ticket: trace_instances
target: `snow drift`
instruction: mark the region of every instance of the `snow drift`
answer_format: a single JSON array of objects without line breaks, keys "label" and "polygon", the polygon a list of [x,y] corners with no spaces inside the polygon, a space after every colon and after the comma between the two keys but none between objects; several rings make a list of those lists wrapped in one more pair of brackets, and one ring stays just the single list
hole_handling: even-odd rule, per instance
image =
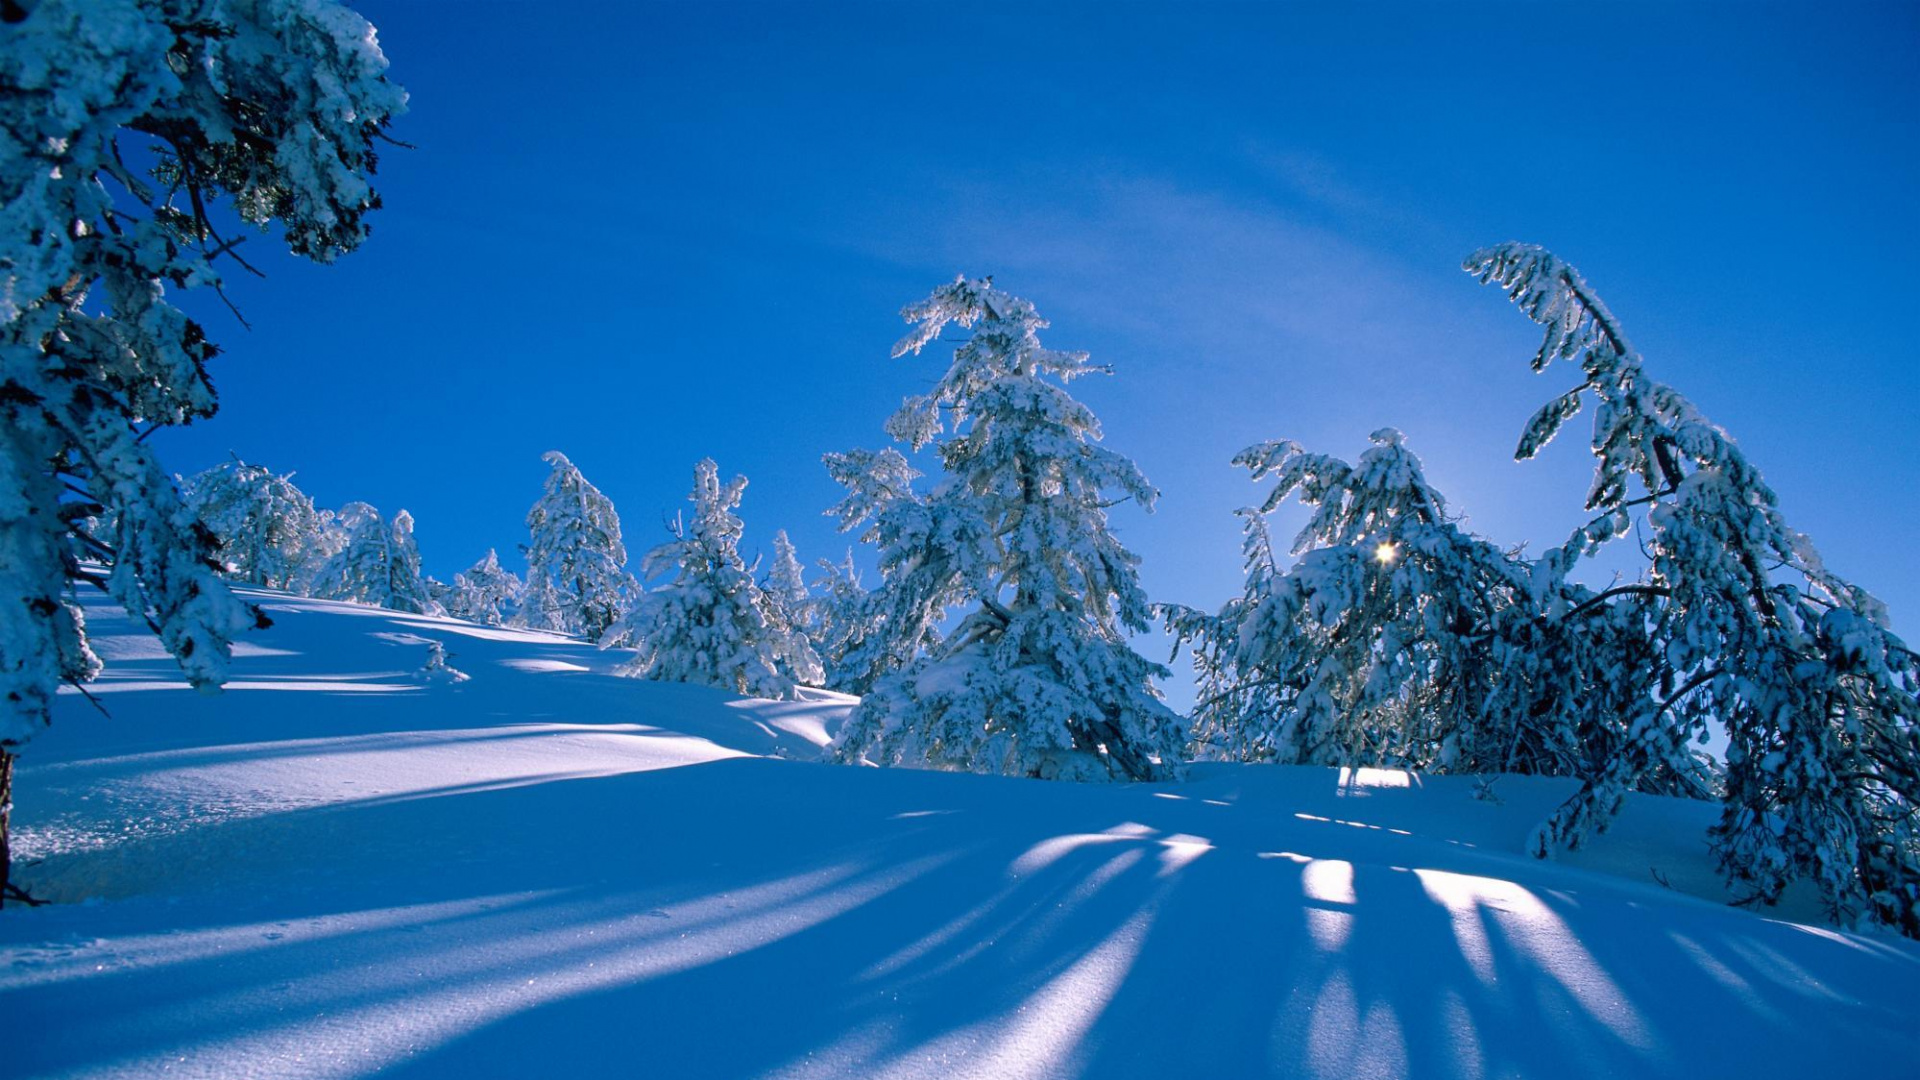
[{"label": "snow drift", "polygon": [[[536,1075],[991,1077],[1139,1076],[1742,1077],[1909,1073],[1920,1051],[1909,1004],[1920,994],[1920,946],[1785,921],[1813,916],[1804,896],[1765,916],[1727,907],[1705,851],[1713,805],[1636,796],[1612,831],[1568,861],[1544,864],[1521,855],[1529,828],[1570,792],[1572,781],[1501,778],[1494,801],[1474,799],[1472,779],[1313,768],[1205,766],[1182,784],[1090,786],[814,763],[853,700],[823,693],[781,704],[611,676],[621,658],[562,637],[253,592],[276,622],[238,648],[227,693],[198,696],[153,639],[108,603],[86,612],[107,672],[90,687],[109,715],[63,693],[56,724],[21,757],[16,818],[19,881],[56,905],[0,915],[0,998],[11,1076]],[[418,678],[435,640],[467,681]]]}]

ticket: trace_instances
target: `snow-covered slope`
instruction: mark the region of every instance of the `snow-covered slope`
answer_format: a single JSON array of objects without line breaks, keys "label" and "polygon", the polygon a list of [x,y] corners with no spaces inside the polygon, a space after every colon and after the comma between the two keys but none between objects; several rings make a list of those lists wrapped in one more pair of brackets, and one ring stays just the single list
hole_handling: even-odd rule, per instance
[{"label": "snow-covered slope", "polygon": [[[106,606],[88,612],[109,672],[93,689],[109,717],[69,694],[54,728],[26,749],[17,782],[18,878],[56,906],[0,913],[1,1075],[24,1076],[565,1076],[1005,1077],[1122,1076],[1734,1077],[1915,1074],[1920,948],[1748,914],[1711,901],[1720,888],[1703,855],[1709,806],[1643,798],[1579,860],[1544,865],[1517,854],[1528,827],[1568,789],[1563,782],[1503,778],[1497,803],[1473,799],[1468,781],[1311,769],[1212,766],[1173,786],[1081,786],[811,763],[846,708],[846,698],[772,704],[606,675],[618,658],[565,639],[260,593],[277,623],[245,646],[228,692],[204,698],[187,689],[151,638]],[[417,682],[429,640],[444,641],[466,683]]]}]

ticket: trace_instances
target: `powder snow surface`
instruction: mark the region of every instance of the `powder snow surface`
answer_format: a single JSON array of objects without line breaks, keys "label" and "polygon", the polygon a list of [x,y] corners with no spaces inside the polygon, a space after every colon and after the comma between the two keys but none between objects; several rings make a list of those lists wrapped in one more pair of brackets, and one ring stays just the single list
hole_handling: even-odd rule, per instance
[{"label": "powder snow surface", "polygon": [[[1205,766],[1178,785],[1085,786],[811,763],[850,705],[835,694],[780,704],[608,676],[621,657],[561,638],[260,593],[276,623],[241,649],[226,694],[196,695],[143,632],[105,606],[87,612],[108,672],[92,689],[111,716],[68,694],[54,727],[27,748],[16,781],[18,878],[57,905],[0,913],[1,1075],[33,1076],[353,1077],[640,1075],[655,1077],[1770,1077],[1913,1075],[1920,1060],[1920,950],[1907,941],[1863,936],[1726,907],[1703,843],[1711,806],[1637,797],[1615,830],[1575,858],[1544,864],[1519,855],[1527,831],[1570,787],[1511,776],[1478,801],[1466,780],[1307,768]],[[465,683],[416,679],[431,640],[444,642]]]}]

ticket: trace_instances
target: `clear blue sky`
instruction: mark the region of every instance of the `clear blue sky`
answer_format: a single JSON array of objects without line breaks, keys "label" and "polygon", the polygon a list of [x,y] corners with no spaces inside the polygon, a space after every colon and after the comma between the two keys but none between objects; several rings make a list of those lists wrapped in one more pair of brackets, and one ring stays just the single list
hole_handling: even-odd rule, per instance
[{"label": "clear blue sky", "polygon": [[1154,598],[1213,606],[1239,587],[1236,509],[1258,494],[1228,459],[1249,442],[1285,436],[1352,458],[1377,426],[1400,426],[1470,526],[1500,541],[1555,544],[1578,519],[1586,479],[1585,416],[1538,462],[1514,464],[1510,451],[1532,409],[1574,381],[1572,372],[1530,373],[1534,327],[1456,266],[1472,248],[1513,238],[1547,245],[1583,269],[1635,336],[1653,374],[1689,395],[1743,445],[1835,567],[1887,600],[1909,635],[1916,625],[1915,297],[1919,7],[1816,5],[952,5],[505,4],[364,0],[412,106],[380,171],[386,206],[365,249],[329,268],[272,259],[270,280],[233,283],[252,331],[199,304],[225,353],[214,370],[224,406],[215,421],[163,436],[165,461],[190,472],[228,453],[288,471],[325,506],[357,499],[414,512],[428,570],[446,578],[494,545],[510,557],[545,472],[540,453],[561,448],[618,503],[635,553],[660,539],[702,455],[751,478],[743,510],[751,549],[785,526],[809,561],[845,548],[823,511],[838,495],[818,462],[823,451],[882,444],[881,420],[938,372],[938,359],[889,361],[899,308],[957,273],[990,274],[1054,321],[1048,344],[1089,350],[1116,374],[1075,385],[1164,495],[1157,515],[1115,511]]}]

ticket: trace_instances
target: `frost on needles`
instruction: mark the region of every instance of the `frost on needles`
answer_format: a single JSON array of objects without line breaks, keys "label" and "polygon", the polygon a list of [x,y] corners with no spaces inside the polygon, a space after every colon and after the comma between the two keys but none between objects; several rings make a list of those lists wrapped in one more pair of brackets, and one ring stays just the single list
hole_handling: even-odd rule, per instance
[{"label": "frost on needles", "polygon": [[[1079,780],[1150,779],[1168,775],[1178,762],[1184,725],[1161,701],[1151,681],[1165,670],[1131,651],[1126,635],[1146,629],[1151,613],[1136,574],[1137,557],[1122,547],[1107,523],[1107,508],[1128,497],[1150,510],[1157,494],[1130,460],[1099,445],[1099,421],[1063,387],[1069,380],[1105,369],[1091,365],[1086,354],[1047,350],[1037,336],[1046,325],[1029,302],[964,276],[902,312],[914,328],[894,348],[895,357],[919,352],[950,326],[971,332],[931,392],[907,399],[887,423],[887,433],[914,452],[933,445],[944,475],[924,494],[913,486],[918,474],[895,448],[828,455],[828,469],[849,491],[834,513],[879,549],[881,577],[859,637],[878,677],[841,733],[835,752],[844,760]],[[967,611],[944,640],[936,629],[953,607]]]}]

